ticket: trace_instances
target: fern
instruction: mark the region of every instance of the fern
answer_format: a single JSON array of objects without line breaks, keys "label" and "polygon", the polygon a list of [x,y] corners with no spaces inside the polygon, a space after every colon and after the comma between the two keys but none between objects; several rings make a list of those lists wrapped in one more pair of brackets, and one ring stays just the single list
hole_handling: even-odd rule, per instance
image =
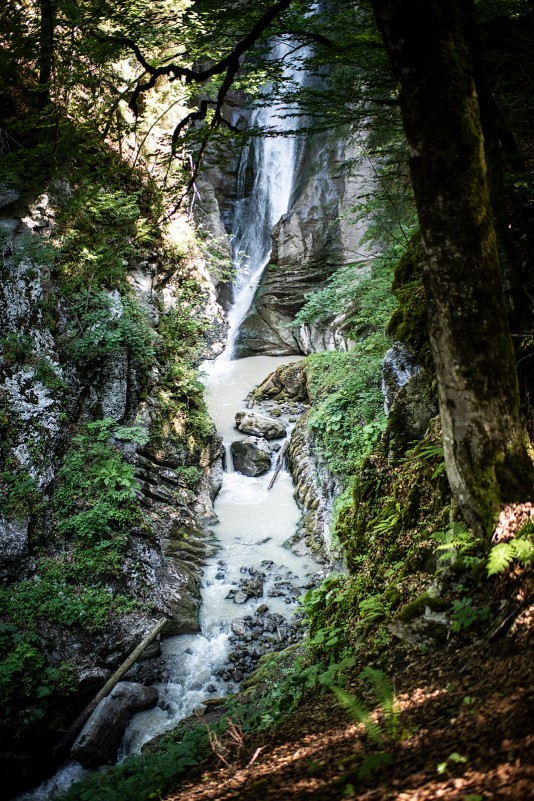
[{"label": "fern", "polygon": [[400,734],[400,716],[397,707],[395,694],[392,682],[386,674],[368,665],[360,674],[360,678],[371,683],[384,718],[384,732],[381,725],[372,720],[370,712],[361,700],[349,694],[338,687],[332,687],[333,692],[351,717],[365,727],[365,732],[369,739],[378,746],[382,745],[385,733],[393,740],[398,739]]},{"label": "fern", "polygon": [[517,537],[506,542],[502,542],[494,546],[491,550],[488,557],[486,565],[488,576],[492,576],[507,570],[514,561],[518,561],[524,567],[528,566],[534,559],[534,545],[530,536],[534,527],[534,523],[529,522],[520,528]]},{"label": "fern", "polygon": [[360,673],[360,678],[370,681],[374,689],[376,696],[384,715],[385,725],[388,732],[391,738],[395,739],[399,730],[399,714],[396,703],[396,699],[393,684],[390,679],[384,672],[368,666]]},{"label": "fern", "polygon": [[370,713],[366,706],[357,698],[337,687],[332,687],[332,690],[337,698],[348,713],[352,719],[364,726],[366,734],[372,742],[378,745],[382,745],[382,733],[380,727],[376,722],[372,720]]},{"label": "fern", "polygon": [[441,531],[435,532],[431,538],[437,541],[436,551],[441,553],[441,558],[448,563],[456,563],[460,566],[468,570],[474,570],[481,565],[481,558],[475,554],[480,547],[480,543],[472,532],[465,524],[456,522],[451,524],[446,531]]}]

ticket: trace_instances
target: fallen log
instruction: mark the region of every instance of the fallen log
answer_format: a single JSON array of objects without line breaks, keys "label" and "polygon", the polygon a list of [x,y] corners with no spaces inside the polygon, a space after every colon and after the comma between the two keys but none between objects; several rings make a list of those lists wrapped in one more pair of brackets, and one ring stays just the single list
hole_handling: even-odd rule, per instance
[{"label": "fallen log", "polygon": [[113,689],[127,671],[139,658],[148,646],[160,633],[167,622],[167,618],[161,618],[124,661],[78,716],[49,754],[54,760],[62,756],[72,744],[98,705]]},{"label": "fallen log", "polygon": [[278,476],[283,465],[284,458],[287,450],[289,446],[289,438],[284,444],[278,455],[277,462],[276,461],[275,471],[267,488],[269,490],[272,488]]}]

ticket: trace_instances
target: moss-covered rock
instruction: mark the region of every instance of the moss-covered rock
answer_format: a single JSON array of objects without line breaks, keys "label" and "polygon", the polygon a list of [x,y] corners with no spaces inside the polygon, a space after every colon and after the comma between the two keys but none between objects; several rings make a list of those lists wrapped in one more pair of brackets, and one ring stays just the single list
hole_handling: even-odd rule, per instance
[{"label": "moss-covered rock", "polygon": [[390,411],[387,439],[390,450],[399,453],[405,451],[411,444],[424,438],[430,422],[438,413],[437,390],[435,382],[425,369],[421,369],[411,377],[408,381],[399,391]]},{"label": "moss-covered rock", "polygon": [[387,328],[387,333],[393,339],[406,345],[414,355],[418,363],[424,366],[430,372],[434,371],[427,326],[427,310],[425,293],[422,282],[423,258],[420,240],[418,236],[413,238],[395,268],[392,289],[398,301],[398,305],[392,315]]}]

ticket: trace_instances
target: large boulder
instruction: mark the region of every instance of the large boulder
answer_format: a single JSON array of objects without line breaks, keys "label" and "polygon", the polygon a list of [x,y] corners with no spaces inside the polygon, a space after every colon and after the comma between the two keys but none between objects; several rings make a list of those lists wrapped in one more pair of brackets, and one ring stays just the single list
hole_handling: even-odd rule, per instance
[{"label": "large boulder", "polygon": [[284,425],[280,421],[248,411],[240,411],[235,415],[236,428],[244,433],[269,440],[284,437],[286,436],[286,431]]},{"label": "large boulder", "polygon": [[82,764],[86,768],[92,769],[115,761],[119,745],[127,725],[134,713],[155,706],[159,693],[153,688],[130,682],[119,682],[112,691],[98,706],[84,727],[71,749],[71,757]]},{"label": "large boulder", "polygon": [[401,387],[396,396],[390,411],[388,430],[386,436],[391,450],[401,451],[414,442],[424,438],[431,420],[438,414],[438,408],[437,393],[434,380],[425,369],[420,369]]},{"label": "large boulder", "polygon": [[266,441],[256,437],[248,437],[247,439],[233,442],[231,445],[231,454],[235,470],[247,476],[259,476],[265,473],[270,469],[271,463],[271,451]]},{"label": "large boulder", "polygon": [[309,398],[307,388],[307,379],[305,365],[305,360],[292,363],[280,365],[251,393],[253,399],[258,400],[268,399],[283,400],[294,400],[309,403]]}]

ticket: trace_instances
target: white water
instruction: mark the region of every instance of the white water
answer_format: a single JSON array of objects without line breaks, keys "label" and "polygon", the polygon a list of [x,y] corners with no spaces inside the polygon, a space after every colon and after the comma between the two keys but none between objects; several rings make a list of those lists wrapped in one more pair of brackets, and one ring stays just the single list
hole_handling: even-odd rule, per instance
[{"label": "white water", "polygon": [[[156,708],[136,715],[125,733],[121,756],[140,750],[143,744],[158,734],[173,727],[209,697],[217,697],[237,688],[220,678],[220,671],[228,664],[230,625],[233,619],[252,613],[267,601],[270,612],[290,617],[292,604],[282,596],[268,595],[276,590],[275,583],[289,579],[295,587],[304,587],[319,568],[313,560],[300,558],[284,547],[284,542],[294,534],[300,513],[293,497],[292,480],[283,470],[273,488],[268,491],[269,474],[254,479],[232,471],[226,474],[215,507],[219,521],[214,530],[222,548],[205,568],[201,588],[201,634],[171,638],[163,644],[164,656],[172,662],[173,677],[168,683],[157,686],[161,700]],[[248,144],[241,155],[232,239],[237,296],[228,316],[229,327],[227,347],[214,363],[204,365],[207,406],[218,432],[222,435],[230,468],[229,447],[231,441],[244,438],[234,427],[236,411],[246,408],[246,395],[278,365],[292,360],[259,356],[231,362],[234,341],[239,327],[249,308],[271,251],[271,233],[273,226],[288,209],[295,170],[297,143],[295,137],[282,135],[256,139]],[[250,599],[240,606],[227,597],[229,590],[237,588],[245,570],[258,570],[265,574],[264,597]],[[251,120],[252,127],[287,132],[296,125],[294,119],[281,117],[282,108],[273,105],[254,110]],[[270,58],[283,59],[290,51],[289,43],[275,42]],[[288,80],[301,81],[303,75],[288,65],[284,73]],[[247,187],[247,175],[253,174],[253,186]]]},{"label": "white water", "polygon": [[[268,262],[271,250],[271,235],[273,227],[288,210],[292,190],[298,152],[297,137],[287,134],[297,126],[297,120],[286,107],[275,103],[254,109],[249,123],[252,128],[264,131],[279,132],[281,136],[256,137],[245,145],[240,157],[237,184],[237,198],[231,235],[232,243],[233,265],[235,272],[234,289],[237,295],[228,316],[229,330],[227,347],[223,355],[225,359],[231,358],[235,336],[251,304],[262,274]],[[303,82],[305,73],[297,66],[288,62],[283,66],[284,80],[299,84]],[[293,48],[288,42],[275,41],[269,58],[283,61]],[[249,186],[251,174],[253,179]]]},{"label": "white water", "polygon": [[[244,476],[236,472],[226,473],[214,507],[219,521],[213,528],[221,547],[204,569],[201,590],[201,634],[172,637],[162,643],[163,655],[172,674],[170,682],[155,686],[159,693],[158,707],[135,715],[125,734],[121,755],[139,751],[143,744],[162,732],[172,728],[205,700],[235,691],[237,684],[223,681],[218,672],[228,664],[230,625],[235,618],[253,614],[260,605],[266,604],[271,612],[290,618],[297,602],[287,603],[286,595],[270,596],[277,582],[289,581],[301,593],[320,569],[311,557],[299,557],[283,545],[294,533],[301,515],[293,497],[292,479],[286,471],[282,471],[272,489],[266,490],[272,473],[255,478]],[[246,395],[278,365],[287,362],[288,358],[253,357],[241,360],[217,362],[205,376],[208,409],[227,444],[244,436],[234,429],[235,412],[246,407]],[[226,596],[246,576],[241,569],[262,571],[265,575],[263,597],[251,598],[239,606]]]},{"label": "white water", "polygon": [[[173,727],[210,697],[219,697],[238,688],[236,683],[223,680],[219,673],[228,663],[232,620],[255,612],[260,605],[267,604],[270,613],[278,613],[290,619],[297,603],[286,594],[276,595],[278,585],[289,580],[297,595],[322,568],[310,557],[299,557],[283,545],[294,533],[300,514],[294,499],[292,482],[288,473],[282,469],[273,489],[266,490],[272,474],[256,478],[246,477],[234,472],[227,473],[215,505],[219,523],[213,528],[222,548],[204,568],[201,589],[201,634],[172,637],[162,642],[162,655],[170,680],[157,686],[159,698],[156,708],[135,715],[125,732],[119,759],[139,751],[144,743]],[[231,362],[233,343],[240,324],[247,312],[270,254],[272,226],[287,212],[293,183],[297,146],[296,137],[282,136],[255,139],[242,155],[233,236],[234,260],[237,271],[237,297],[229,315],[228,345],[216,362],[205,367],[208,409],[226,445],[244,436],[234,429],[235,413],[246,406],[245,398],[276,366],[299,358],[255,357]],[[20,797],[20,801],[41,801],[65,789],[86,773],[77,763],[68,762],[49,780],[35,790]],[[241,568],[265,573],[263,596],[238,605],[226,597],[244,576]],[[282,109],[273,106],[255,110],[250,123],[257,128],[286,131],[294,127],[296,121],[279,116]],[[273,47],[272,58],[284,58],[290,46],[279,42]],[[254,179],[250,192],[245,197],[246,171],[252,167]],[[302,76],[298,71],[287,68],[287,79],[301,82]]]}]

